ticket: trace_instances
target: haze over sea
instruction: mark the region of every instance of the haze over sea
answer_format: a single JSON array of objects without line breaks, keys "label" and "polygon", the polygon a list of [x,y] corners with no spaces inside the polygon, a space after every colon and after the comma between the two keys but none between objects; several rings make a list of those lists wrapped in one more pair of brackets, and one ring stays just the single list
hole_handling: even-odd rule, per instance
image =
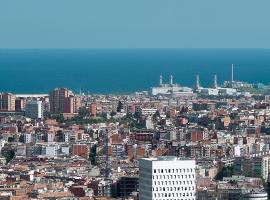
[{"label": "haze over sea", "polygon": [[0,91],[7,91],[15,93],[47,93],[52,89],[56,87],[68,87],[76,92],[80,91],[94,93],[128,93],[136,91],[148,90],[150,87],[158,85],[159,75],[162,74],[164,78],[164,82],[168,82],[170,73],[174,76],[174,81],[182,85],[193,87],[195,80],[195,75],[199,73],[202,86],[211,86],[214,74],[217,74],[219,83],[230,79],[230,69],[231,64],[235,64],[235,79],[245,81],[257,83],[260,82],[267,84],[270,82],[270,49],[179,49],[0,49]]}]

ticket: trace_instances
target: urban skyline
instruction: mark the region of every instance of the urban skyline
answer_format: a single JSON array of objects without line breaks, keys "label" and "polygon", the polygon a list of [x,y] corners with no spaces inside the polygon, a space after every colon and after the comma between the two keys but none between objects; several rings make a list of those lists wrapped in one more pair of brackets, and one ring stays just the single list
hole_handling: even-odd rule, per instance
[{"label": "urban skyline", "polygon": [[182,0],[93,1],[51,0],[44,1],[30,0],[16,0],[0,2],[0,200],[197,200],[270,200],[270,51],[269,0],[229,0],[225,1],[207,0],[202,1]]}]

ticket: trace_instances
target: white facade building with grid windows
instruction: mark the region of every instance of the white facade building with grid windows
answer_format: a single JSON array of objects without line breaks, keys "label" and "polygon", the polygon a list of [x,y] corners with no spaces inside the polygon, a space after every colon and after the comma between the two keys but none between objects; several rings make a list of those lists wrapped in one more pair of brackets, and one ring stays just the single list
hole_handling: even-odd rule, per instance
[{"label": "white facade building with grid windows", "polygon": [[139,190],[139,194],[140,200],[196,200],[196,186],[195,167],[196,165],[195,160],[181,160],[176,157],[170,156],[164,156],[166,157],[148,158],[144,158],[140,160],[139,169],[140,167]]}]

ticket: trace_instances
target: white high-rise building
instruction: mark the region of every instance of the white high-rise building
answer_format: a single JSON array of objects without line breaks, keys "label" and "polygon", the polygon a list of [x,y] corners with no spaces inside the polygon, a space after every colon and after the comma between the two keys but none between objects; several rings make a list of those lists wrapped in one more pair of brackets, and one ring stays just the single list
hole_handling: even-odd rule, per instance
[{"label": "white high-rise building", "polygon": [[25,112],[25,116],[30,118],[33,119],[42,119],[43,117],[43,106],[41,101],[31,100],[26,103]]},{"label": "white high-rise building", "polygon": [[139,187],[139,194],[140,200],[189,200],[196,200],[196,186],[195,167],[196,165],[195,160],[181,160],[176,157],[170,156],[164,156],[166,157],[148,158],[144,158],[140,160],[139,166],[140,170]]}]

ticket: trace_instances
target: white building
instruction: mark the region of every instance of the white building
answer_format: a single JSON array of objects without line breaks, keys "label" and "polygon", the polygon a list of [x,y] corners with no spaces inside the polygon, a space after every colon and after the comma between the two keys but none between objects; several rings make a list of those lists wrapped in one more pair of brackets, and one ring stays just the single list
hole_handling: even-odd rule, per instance
[{"label": "white building", "polygon": [[31,100],[26,103],[25,112],[25,116],[30,118],[33,119],[42,119],[43,117],[43,106],[41,101]]},{"label": "white building", "polygon": [[141,110],[141,114],[145,116],[147,116],[154,115],[157,111],[157,109],[153,108],[142,108]]},{"label": "white building", "polygon": [[26,143],[27,144],[32,142],[32,134],[30,133],[24,133],[23,135],[24,139],[24,143]]},{"label": "white building", "polygon": [[43,149],[43,155],[45,155],[47,157],[57,157],[59,149],[60,148],[59,145],[46,145],[48,146],[44,146]]},{"label": "white building", "polygon": [[202,88],[199,90],[201,94],[208,95],[215,95],[215,96],[219,94],[219,90],[215,88]]},{"label": "white building", "polygon": [[181,94],[181,92],[185,93],[186,94],[193,94],[192,89],[187,87],[182,87],[177,84],[173,83],[173,77],[171,74],[170,79],[170,83],[168,84],[163,84],[163,78],[161,75],[160,78],[159,86],[151,88],[151,94],[154,95],[162,95],[177,94],[175,93]]},{"label": "white building", "polygon": [[244,194],[243,197],[244,200],[267,200],[268,198],[268,194],[266,192],[262,191],[258,192],[252,192]]},{"label": "white building", "polygon": [[147,129],[154,129],[154,125],[152,121],[151,117],[148,117],[145,122],[146,126],[145,124],[146,128]]},{"label": "white building", "polygon": [[140,171],[139,186],[139,190],[140,200],[165,200],[163,199],[170,200],[178,199],[189,200],[196,200],[195,166],[196,166],[195,160],[181,160],[176,157],[170,156],[165,157],[149,158],[145,158],[141,159],[139,165]]}]

